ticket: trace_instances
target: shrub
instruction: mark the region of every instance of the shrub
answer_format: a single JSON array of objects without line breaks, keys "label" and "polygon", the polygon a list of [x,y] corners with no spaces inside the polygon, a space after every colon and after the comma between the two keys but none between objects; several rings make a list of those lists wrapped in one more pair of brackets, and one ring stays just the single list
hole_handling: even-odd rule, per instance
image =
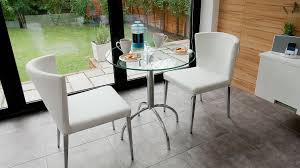
[{"label": "shrub", "polygon": [[286,23],[285,23],[283,32],[284,32],[285,35],[294,36],[296,35],[296,26],[295,28],[294,24],[288,22]]},{"label": "shrub", "polygon": [[96,39],[95,43],[99,45],[101,44],[105,44],[105,43],[109,42],[110,38],[108,37],[110,37],[110,33],[108,27],[104,25],[100,24],[98,28],[97,29],[96,35]]}]

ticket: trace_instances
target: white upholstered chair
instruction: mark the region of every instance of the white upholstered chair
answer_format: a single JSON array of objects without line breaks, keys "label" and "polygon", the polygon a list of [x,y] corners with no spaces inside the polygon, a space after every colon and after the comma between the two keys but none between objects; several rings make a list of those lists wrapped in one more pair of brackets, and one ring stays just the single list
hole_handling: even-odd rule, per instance
[{"label": "white upholstered chair", "polygon": [[122,118],[127,118],[127,122],[129,138],[130,152],[133,161],[132,133],[131,130],[131,118],[130,120],[131,111],[130,107],[118,94],[111,86],[107,86],[77,94],[71,96],[67,96],[65,76],[57,74],[55,56],[51,55],[41,57],[31,60],[26,66],[27,71],[47,108],[57,125],[57,133],[58,147],[60,147],[60,134],[63,134],[64,144],[64,160],[65,168],[68,168],[68,135],[93,127],[113,121]]},{"label": "white upholstered chair", "polygon": [[228,88],[227,97],[227,114],[230,119],[230,86],[233,74],[235,63],[235,59],[239,52],[240,43],[239,42],[239,38],[229,34],[218,32],[213,32],[209,33],[199,33],[195,34],[195,37],[197,66],[192,68],[177,70],[169,72],[164,73],[165,85],[165,92],[164,103],[166,104],[167,99],[168,81],[188,92],[192,94],[192,106],[191,125],[190,130],[192,134],[196,98],[196,95],[200,94],[201,100],[202,102],[202,93],[208,92],[216,89],[223,88]]}]

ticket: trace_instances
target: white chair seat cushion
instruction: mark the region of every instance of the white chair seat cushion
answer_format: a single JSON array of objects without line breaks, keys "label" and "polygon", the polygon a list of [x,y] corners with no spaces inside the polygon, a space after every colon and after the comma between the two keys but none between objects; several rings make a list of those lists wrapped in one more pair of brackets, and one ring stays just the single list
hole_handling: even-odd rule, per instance
[{"label": "white chair seat cushion", "polygon": [[100,88],[70,96],[68,98],[69,118],[70,128],[72,133],[76,132],[96,126],[116,120],[122,118],[131,116],[131,111],[130,107],[119,95],[113,88],[109,86],[105,86]]},{"label": "white chair seat cushion", "polygon": [[223,76],[225,75],[220,74],[220,75],[214,72],[209,72],[200,68],[201,67],[192,67],[194,68],[190,68],[172,71],[164,73],[164,79],[187,91],[192,93],[193,94],[198,94],[207,92],[216,89],[230,85],[230,81]]}]

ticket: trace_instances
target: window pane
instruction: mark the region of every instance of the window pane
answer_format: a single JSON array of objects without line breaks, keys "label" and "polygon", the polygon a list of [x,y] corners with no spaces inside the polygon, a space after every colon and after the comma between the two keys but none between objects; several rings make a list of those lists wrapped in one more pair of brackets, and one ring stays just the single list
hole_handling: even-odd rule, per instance
[{"label": "window pane", "polygon": [[40,99],[38,92],[36,91],[25,70],[26,63],[32,59],[45,55],[54,54],[57,56],[57,65],[59,73],[67,75],[67,84],[68,92],[72,92],[107,84],[114,82],[112,66],[105,62],[104,56],[106,51],[110,49],[110,39],[108,19],[107,4],[107,0],[62,0],[40,1],[19,0],[15,1],[1,1],[5,15],[6,22],[16,61],[19,73],[23,86],[24,94],[27,102],[38,100]]},{"label": "window pane", "polygon": [[[123,0],[123,4],[125,25],[125,38],[133,39],[134,33],[132,30],[132,26],[136,21],[140,21],[146,29],[144,36],[145,45],[149,45],[151,47],[155,47],[153,39],[153,33],[162,33],[168,36],[168,40],[160,47],[164,47],[172,45],[173,47],[180,46],[189,47],[189,14],[190,0],[154,0],[150,1],[138,0]],[[127,73],[128,80],[140,77],[145,76],[145,72],[136,71],[132,71],[128,70]]]}]

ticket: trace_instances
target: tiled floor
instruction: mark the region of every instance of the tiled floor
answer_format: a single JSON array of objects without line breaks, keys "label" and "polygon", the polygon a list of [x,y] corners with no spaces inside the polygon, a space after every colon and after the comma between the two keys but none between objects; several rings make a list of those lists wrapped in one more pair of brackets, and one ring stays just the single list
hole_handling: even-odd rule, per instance
[{"label": "tiled floor", "polygon": [[[166,125],[171,141],[171,150],[167,151],[164,135],[153,115],[149,110],[133,121],[133,136],[135,160],[131,163],[127,137],[126,133],[124,142],[120,140],[120,130],[125,120],[116,121],[116,131],[112,130],[111,123],[74,134],[70,138],[70,168],[126,168],[130,167],[139,168],[147,167],[160,168],[252,168],[296,168],[300,166],[300,138],[299,134],[300,118],[293,113],[281,107],[269,103],[254,96],[233,88],[232,101],[232,119],[227,119],[223,89],[203,94],[204,102],[197,101],[193,135],[189,134],[190,114],[190,96],[174,86],[170,85],[168,104],[175,108],[179,113],[179,124],[175,123],[175,116],[171,112],[164,113],[158,109]],[[63,151],[56,148],[56,127],[47,111],[0,122],[0,167],[31,168],[63,168]],[[134,113],[139,102],[145,100],[147,89],[143,87],[120,93],[130,104]],[[162,102],[162,84],[157,84],[155,92],[157,102]]]}]

